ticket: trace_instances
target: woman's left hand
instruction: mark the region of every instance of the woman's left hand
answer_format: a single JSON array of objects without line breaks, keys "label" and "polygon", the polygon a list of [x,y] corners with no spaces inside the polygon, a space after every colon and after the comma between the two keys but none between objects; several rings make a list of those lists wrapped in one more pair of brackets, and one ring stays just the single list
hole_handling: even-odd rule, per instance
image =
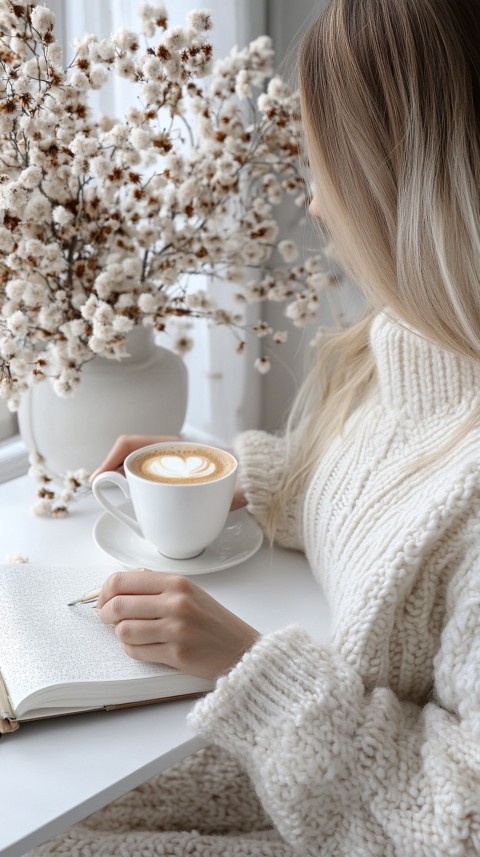
[{"label": "woman's left hand", "polygon": [[101,621],[114,625],[116,634],[127,654],[134,659],[166,664],[179,669],[183,672],[212,680],[231,669],[259,637],[259,633],[225,608],[186,577],[143,569],[126,572],[119,572],[110,576],[103,586],[97,604]]}]

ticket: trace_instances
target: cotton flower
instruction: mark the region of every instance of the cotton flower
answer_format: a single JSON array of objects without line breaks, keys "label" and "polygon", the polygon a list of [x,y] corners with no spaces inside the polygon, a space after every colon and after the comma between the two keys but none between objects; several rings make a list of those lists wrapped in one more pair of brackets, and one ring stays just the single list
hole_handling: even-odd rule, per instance
[{"label": "cotton flower", "polygon": [[91,159],[90,164],[90,169],[92,176],[98,180],[104,180],[110,173],[112,168],[110,163],[103,155],[99,155]]},{"label": "cotton flower", "polygon": [[175,83],[179,83],[182,81],[183,73],[183,67],[180,58],[176,55],[174,55],[164,63],[165,71],[169,78]]},{"label": "cotton flower", "polygon": [[109,77],[108,71],[101,65],[95,65],[90,71],[88,76],[90,81],[91,86],[93,90],[99,89],[106,83]]},{"label": "cotton flower", "polygon": [[149,55],[147,54],[144,59],[142,63],[142,71],[145,77],[148,79],[152,78],[155,79],[161,76],[163,72],[163,67],[160,59],[156,56]]},{"label": "cotton flower", "polygon": [[298,249],[294,242],[290,240],[284,240],[279,243],[277,248],[284,261],[288,263],[295,261],[298,257]]},{"label": "cotton flower", "polygon": [[69,147],[73,154],[83,158],[89,158],[97,152],[97,141],[88,137],[85,133],[79,133],[72,141]]},{"label": "cotton flower", "polygon": [[82,315],[85,319],[89,321],[93,319],[98,305],[98,300],[94,295],[90,295],[90,296],[85,303],[81,305],[80,310]]},{"label": "cotton flower", "polygon": [[[98,296],[105,301],[108,298],[115,287],[115,282],[111,274],[107,272],[103,272],[95,278],[94,286]],[[90,311],[88,310],[89,315],[84,317],[94,318],[94,310],[90,315]]]},{"label": "cotton flower", "polygon": [[261,338],[269,335],[273,333],[273,329],[266,322],[262,321],[257,323],[253,326],[253,330],[257,337]]},{"label": "cotton flower", "polygon": [[235,91],[237,95],[241,98],[247,98],[251,97],[252,93],[252,76],[248,69],[241,69],[236,77],[235,87]]},{"label": "cotton flower", "polygon": [[270,98],[277,100],[281,100],[291,95],[290,89],[286,83],[278,76],[275,76],[269,81],[267,89],[267,93]]},{"label": "cotton flower", "polygon": [[131,258],[127,258],[123,263],[123,270],[126,277],[130,277],[136,280],[140,280],[142,269],[142,263],[140,259],[136,257]]},{"label": "cotton flower", "polygon": [[315,321],[316,317],[316,312],[313,311],[304,297],[300,296],[296,301],[288,305],[285,310],[285,316],[291,320],[295,327],[300,327],[304,326],[310,322]]},{"label": "cotton flower", "polygon": [[22,311],[18,310],[7,319],[6,324],[9,331],[16,337],[20,338],[26,335],[28,328],[28,320],[25,314]]},{"label": "cotton flower", "polygon": [[124,126],[120,123],[116,123],[103,134],[103,139],[102,141],[106,146],[123,147],[123,144],[127,142],[129,135],[129,128]]},{"label": "cotton flower", "polygon": [[0,226],[0,254],[7,254],[13,249],[14,241],[10,231]]},{"label": "cotton flower", "polygon": [[89,337],[88,343],[90,350],[95,354],[100,354],[105,350],[107,345],[107,341],[103,338],[97,335]]},{"label": "cotton flower", "polygon": [[186,302],[189,307],[193,309],[199,309],[208,311],[212,309],[215,305],[213,298],[208,292],[202,289],[199,289],[194,292],[186,296]]},{"label": "cotton flower", "polygon": [[139,16],[144,20],[155,19],[166,17],[166,11],[165,7],[163,3],[156,2],[152,3],[144,2],[139,5],[138,12]]},{"label": "cotton flower", "polygon": [[60,66],[62,61],[63,54],[61,45],[57,42],[52,43],[48,44],[46,51],[49,63],[54,66]]},{"label": "cotton flower", "polygon": [[44,222],[50,219],[52,214],[52,208],[48,199],[41,193],[38,192],[33,194],[32,194],[24,210],[24,219],[27,221]]},{"label": "cotton flower", "polygon": [[147,313],[153,313],[157,311],[158,305],[158,301],[157,296],[148,293],[140,295],[138,302],[138,305],[142,312]]},{"label": "cotton flower", "polygon": [[163,45],[170,51],[178,51],[186,47],[187,43],[186,33],[182,27],[178,26],[174,26],[166,30],[163,36]]},{"label": "cotton flower", "polygon": [[55,15],[51,10],[44,6],[34,6],[31,12],[31,17],[32,25],[40,35],[44,36],[50,29],[53,29],[55,22]]},{"label": "cotton flower", "polygon": [[121,77],[129,79],[134,80],[135,72],[135,66],[133,60],[129,56],[125,55],[115,59],[114,64],[116,73]]},{"label": "cotton flower", "polygon": [[48,291],[44,283],[37,282],[27,282],[22,295],[23,301],[26,306],[37,306],[48,301]]},{"label": "cotton flower", "polygon": [[51,516],[54,518],[63,518],[68,517],[69,511],[67,507],[63,505],[58,505],[56,506],[52,505],[51,512]]},{"label": "cotton flower", "polygon": [[56,205],[52,212],[52,218],[54,222],[61,227],[68,227],[72,222],[75,216],[62,205]]},{"label": "cotton flower", "polygon": [[129,135],[130,141],[133,146],[138,149],[143,149],[147,148],[150,143],[151,139],[151,133],[144,128],[133,128]]},{"label": "cotton flower", "polygon": [[5,560],[7,563],[16,564],[23,564],[28,563],[28,556],[25,554],[17,552],[18,553],[10,553],[6,555]]},{"label": "cotton flower", "polygon": [[75,69],[70,72],[69,78],[69,82],[73,89],[81,91],[86,91],[90,88],[90,83],[87,75],[78,69]]},{"label": "cotton flower", "polygon": [[23,170],[22,171],[19,176],[18,179],[19,184],[28,189],[32,189],[38,187],[42,179],[42,171],[40,167],[36,166],[30,166]]},{"label": "cotton flower", "polygon": [[134,326],[134,320],[122,315],[117,315],[113,321],[113,329],[120,333],[127,333],[131,331]]},{"label": "cotton flower", "polygon": [[270,371],[271,367],[270,361],[267,357],[263,356],[256,359],[254,363],[255,368],[261,375],[266,374]]},{"label": "cotton flower", "polygon": [[111,63],[114,61],[115,55],[115,47],[112,42],[106,39],[102,39],[95,44],[95,54],[97,58],[103,60],[104,62]]},{"label": "cotton flower", "polygon": [[317,293],[331,285],[331,279],[327,273],[323,271],[318,271],[318,272],[311,274],[307,277],[306,283],[311,290]]},{"label": "cotton flower", "polygon": [[183,355],[187,353],[192,350],[194,346],[194,342],[193,338],[188,336],[185,334],[181,334],[174,339],[173,344],[173,350],[177,353]]},{"label": "cotton flower", "polygon": [[20,185],[14,182],[7,183],[9,184],[0,185],[0,208],[7,209],[13,214],[17,214],[21,216],[27,202],[27,193]]},{"label": "cotton flower", "polygon": [[160,83],[153,81],[149,81],[143,85],[141,89],[141,93],[142,97],[146,104],[150,104],[154,103],[157,99],[161,98],[162,89]]},{"label": "cotton flower", "polygon": [[65,398],[72,394],[78,386],[80,382],[80,378],[77,373],[69,370],[62,372],[58,378],[54,380],[53,385],[54,392],[61,398]]},{"label": "cotton flower", "polygon": [[139,46],[137,34],[124,28],[120,28],[111,35],[111,42],[121,51],[130,51],[135,52]]},{"label": "cotton flower", "polygon": [[150,20],[144,20],[142,23],[141,30],[142,34],[148,39],[152,38],[155,34],[156,27],[154,22]]},{"label": "cotton flower", "polygon": [[35,515],[41,517],[49,517],[51,513],[52,505],[50,500],[44,498],[39,500],[33,505],[32,510]]},{"label": "cotton flower", "polygon": [[205,32],[213,27],[210,10],[204,9],[196,9],[189,12],[186,17],[186,23],[188,28],[198,32]]}]

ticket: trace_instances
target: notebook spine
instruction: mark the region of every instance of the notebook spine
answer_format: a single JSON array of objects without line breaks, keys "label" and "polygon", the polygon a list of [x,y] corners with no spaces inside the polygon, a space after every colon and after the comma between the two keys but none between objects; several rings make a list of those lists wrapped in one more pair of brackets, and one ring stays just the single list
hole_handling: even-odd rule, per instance
[{"label": "notebook spine", "polygon": [[6,733],[16,731],[19,727],[19,723],[16,718],[12,703],[4,680],[0,669],[0,735]]}]

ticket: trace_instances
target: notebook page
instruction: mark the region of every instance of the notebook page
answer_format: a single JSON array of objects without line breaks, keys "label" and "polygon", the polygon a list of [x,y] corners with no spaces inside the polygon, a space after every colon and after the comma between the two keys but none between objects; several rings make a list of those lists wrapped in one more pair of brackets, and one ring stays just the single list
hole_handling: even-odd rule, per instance
[{"label": "notebook page", "polygon": [[11,565],[0,565],[0,668],[14,708],[28,695],[48,685],[67,682],[119,680],[162,675],[177,672],[166,665],[155,665],[133,660],[126,655],[111,626],[104,625],[91,605],[80,604],[69,608],[67,603],[100,586],[109,574],[105,569],[48,567],[15,564]]}]

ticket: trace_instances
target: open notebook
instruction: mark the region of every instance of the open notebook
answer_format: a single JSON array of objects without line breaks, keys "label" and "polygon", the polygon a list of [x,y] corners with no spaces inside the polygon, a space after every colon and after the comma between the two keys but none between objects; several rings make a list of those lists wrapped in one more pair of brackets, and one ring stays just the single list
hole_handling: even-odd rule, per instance
[{"label": "open notebook", "polygon": [[68,608],[68,602],[101,585],[108,574],[102,569],[75,567],[50,567],[14,564],[0,566],[0,732],[13,731],[23,721],[104,708],[111,708],[199,694],[211,689],[212,682],[184,674],[170,667],[132,660],[125,654],[112,628],[103,624],[90,604],[80,604]]}]

